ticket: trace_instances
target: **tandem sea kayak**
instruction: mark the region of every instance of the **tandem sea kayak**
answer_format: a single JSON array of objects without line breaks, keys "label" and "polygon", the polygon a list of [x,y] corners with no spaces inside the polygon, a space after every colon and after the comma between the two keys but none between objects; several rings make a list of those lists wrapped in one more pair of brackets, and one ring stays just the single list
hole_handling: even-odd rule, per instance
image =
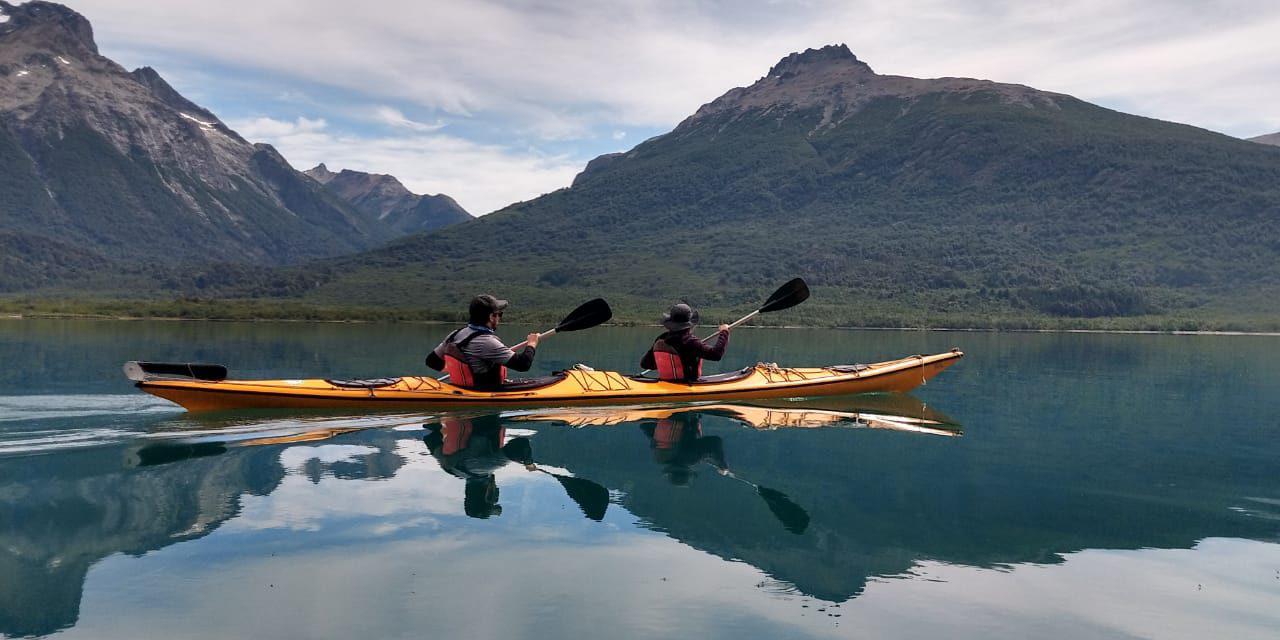
[{"label": "tandem sea kayak", "polygon": [[942,354],[912,356],[878,363],[804,368],[786,368],[763,363],[735,371],[706,377],[694,383],[679,383],[592,369],[580,366],[545,377],[515,381],[498,390],[479,391],[455,386],[431,377],[412,376],[351,380],[329,379],[257,380],[226,380],[227,370],[221,365],[127,362],[123,370],[139,389],[177,404],[192,412],[263,408],[396,410],[407,409],[450,409],[480,407],[520,408],[612,405],[663,402],[692,402],[812,397],[880,392],[906,392],[919,386],[959,360],[964,354],[955,348]]}]

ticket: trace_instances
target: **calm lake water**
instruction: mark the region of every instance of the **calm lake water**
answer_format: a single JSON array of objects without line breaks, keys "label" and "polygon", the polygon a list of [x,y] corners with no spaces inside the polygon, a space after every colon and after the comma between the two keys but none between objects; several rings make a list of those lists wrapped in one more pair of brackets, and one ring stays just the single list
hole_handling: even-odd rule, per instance
[{"label": "calm lake water", "polygon": [[[0,635],[85,637],[632,638],[929,637],[944,638],[1280,638],[1280,338],[1246,337],[771,330],[735,331],[723,370],[765,360],[795,365],[867,362],[960,346],[968,357],[910,396],[864,396],[763,408],[725,406],[667,411],[545,411],[488,415],[295,415],[256,412],[198,418],[133,389],[118,369],[128,359],[222,362],[238,377],[355,377],[422,373],[422,356],[449,328],[443,326],[49,321],[0,321]],[[537,356],[541,373],[582,363],[633,372],[655,329],[602,328],[548,339]],[[510,343],[530,328],[503,328]]]}]

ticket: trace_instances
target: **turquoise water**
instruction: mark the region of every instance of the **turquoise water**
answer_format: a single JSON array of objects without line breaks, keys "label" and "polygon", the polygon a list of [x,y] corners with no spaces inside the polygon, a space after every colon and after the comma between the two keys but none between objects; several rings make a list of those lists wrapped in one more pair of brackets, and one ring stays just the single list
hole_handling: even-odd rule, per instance
[{"label": "turquoise water", "polygon": [[[349,377],[422,373],[421,358],[448,328],[442,326],[40,321],[0,322],[0,635],[98,638],[175,637],[620,637],[1275,638],[1280,627],[1280,339],[1264,337],[763,330],[735,331],[725,369],[765,360],[794,365],[873,361],[960,346],[967,358],[910,396],[871,396],[757,407],[512,412],[500,415],[239,413],[197,418],[134,390],[118,371],[124,359],[223,361],[240,377]],[[634,372],[652,329],[606,328],[550,338],[539,352],[540,372],[575,363]]]}]

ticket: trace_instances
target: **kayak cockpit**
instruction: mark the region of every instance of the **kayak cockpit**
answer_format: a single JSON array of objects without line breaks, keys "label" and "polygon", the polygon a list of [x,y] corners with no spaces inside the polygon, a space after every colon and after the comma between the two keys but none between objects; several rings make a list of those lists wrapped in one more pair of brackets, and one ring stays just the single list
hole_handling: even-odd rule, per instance
[{"label": "kayak cockpit", "polygon": [[[683,383],[693,386],[712,384],[720,384],[742,380],[752,375],[756,371],[756,366],[752,365],[738,370],[705,376],[700,377],[696,381]],[[629,376],[630,379],[639,382],[652,383],[661,382],[661,380],[655,377],[637,376]]]}]

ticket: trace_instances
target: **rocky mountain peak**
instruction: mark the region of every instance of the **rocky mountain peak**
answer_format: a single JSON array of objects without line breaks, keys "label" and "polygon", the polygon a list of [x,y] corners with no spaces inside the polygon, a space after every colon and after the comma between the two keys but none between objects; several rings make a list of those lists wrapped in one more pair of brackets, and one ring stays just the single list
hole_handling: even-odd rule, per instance
[{"label": "rocky mountain peak", "polygon": [[337,174],[330,171],[324,163],[320,163],[314,168],[304,171],[303,173],[322,184],[326,184],[332,180]]},{"label": "rocky mountain peak", "polygon": [[158,72],[149,66],[143,66],[129,73],[131,77],[150,90],[152,94],[162,102],[182,113],[186,113],[190,116],[195,116],[202,122],[220,123],[216,115],[185,98],[160,76]]},{"label": "rocky mountain peak", "polygon": [[1001,102],[1028,107],[1058,108],[1055,101],[1063,95],[1036,90],[1030,87],[969,78],[944,78],[926,79],[878,74],[854,55],[846,45],[840,44],[789,54],[771,68],[766,76],[747,87],[734,88],[702,108],[676,128],[676,132],[685,131],[726,114],[736,118],[751,112],[775,118],[802,111],[820,113],[820,119],[814,130],[835,127],[874,100],[888,98],[913,101],[925,95],[943,93],[957,95],[980,93],[990,94]]},{"label": "rocky mountain peak", "polygon": [[303,173],[324,185],[326,190],[370,216],[405,233],[410,233],[438,228],[472,219],[470,215],[451,198],[443,194],[431,195],[414,194],[394,176],[343,169],[335,173],[322,163]]},{"label": "rocky mountain peak", "polygon": [[20,41],[37,50],[66,54],[90,53],[97,56],[98,52],[89,20],[70,8],[50,2],[34,1],[16,5],[0,0],[0,43],[9,46]]},{"label": "rocky mountain peak", "polygon": [[344,169],[337,174],[336,178],[345,183],[359,185],[369,192],[391,197],[397,197],[414,195],[396,177],[386,174],[368,173]]},{"label": "rocky mountain peak", "polygon": [[792,53],[785,57],[771,68],[766,77],[781,78],[812,72],[872,76],[876,75],[871,67],[857,58],[844,43],[837,45],[829,45],[816,49],[807,49],[803,52]]}]

